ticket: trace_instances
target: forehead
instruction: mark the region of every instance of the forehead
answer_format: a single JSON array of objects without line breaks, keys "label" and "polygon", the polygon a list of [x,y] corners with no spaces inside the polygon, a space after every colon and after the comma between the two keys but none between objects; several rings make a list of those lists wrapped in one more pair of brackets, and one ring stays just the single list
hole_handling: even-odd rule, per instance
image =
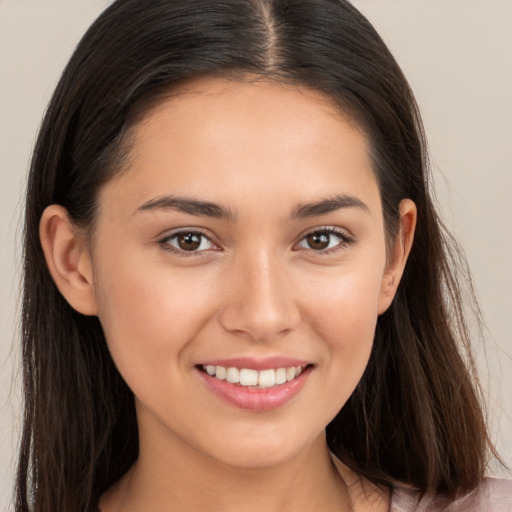
[{"label": "forehead", "polygon": [[[325,197],[331,188],[331,195],[338,193],[365,194],[370,188],[374,196],[376,184],[369,160],[366,137],[354,122],[330,99],[314,91],[305,88],[262,81],[248,83],[209,78],[202,78],[181,85],[146,113],[133,130],[133,143],[128,168],[111,185],[117,186],[116,181],[123,182],[130,193],[125,199],[131,203],[143,203],[155,195],[179,193],[217,202],[248,204],[255,198],[271,198],[284,205],[286,197],[295,194],[297,201],[307,202],[316,195]],[[117,198],[124,192],[118,189]]]}]

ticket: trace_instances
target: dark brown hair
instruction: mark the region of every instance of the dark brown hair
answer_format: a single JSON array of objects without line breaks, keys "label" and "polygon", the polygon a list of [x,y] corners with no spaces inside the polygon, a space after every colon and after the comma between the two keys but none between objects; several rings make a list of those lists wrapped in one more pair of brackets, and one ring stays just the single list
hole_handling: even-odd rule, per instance
[{"label": "dark brown hair", "polygon": [[55,203],[66,207],[74,223],[90,229],[96,215],[98,190],[120,169],[127,130],[136,113],[147,111],[152,100],[182,81],[197,76],[220,76],[235,80],[256,78],[305,86],[330,97],[361,126],[369,139],[373,168],[379,184],[388,236],[396,234],[399,216],[398,205],[403,198],[413,199],[419,211],[415,241],[397,296],[388,311],[379,317],[373,351],[366,372],[350,399],[327,428],[328,447],[351,468],[375,482],[391,486],[396,480],[409,483],[424,491],[431,489],[454,496],[475,488],[483,477],[489,444],[469,349],[469,336],[462,309],[459,283],[449,249],[452,244],[434,210],[429,190],[429,169],[422,126],[416,103],[401,70],[371,24],[345,0],[118,0],[105,10],[82,39],[63,74],[46,113],[35,148],[28,182],[26,208],[22,334],[25,410],[17,480],[16,512],[88,511],[95,506],[101,493],[122,476],[138,457],[138,437],[133,396],[112,363],[98,318],[80,315],[61,297],[46,267],[37,230],[44,208]]}]

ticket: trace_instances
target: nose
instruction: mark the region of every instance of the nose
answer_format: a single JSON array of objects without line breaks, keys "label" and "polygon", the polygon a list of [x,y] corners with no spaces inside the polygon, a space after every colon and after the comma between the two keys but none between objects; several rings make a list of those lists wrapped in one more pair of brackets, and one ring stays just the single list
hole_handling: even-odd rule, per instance
[{"label": "nose", "polygon": [[256,341],[262,341],[271,340],[295,329],[300,322],[300,311],[292,280],[285,268],[285,264],[279,262],[269,254],[263,252],[258,254],[239,258],[238,262],[231,269],[227,282],[226,299],[219,315],[219,320],[224,329],[236,334],[245,336]]}]

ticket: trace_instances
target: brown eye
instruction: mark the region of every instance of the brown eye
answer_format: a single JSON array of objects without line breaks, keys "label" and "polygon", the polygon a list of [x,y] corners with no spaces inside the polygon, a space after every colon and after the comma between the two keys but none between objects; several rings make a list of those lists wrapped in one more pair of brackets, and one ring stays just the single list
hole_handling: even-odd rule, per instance
[{"label": "brown eye", "polygon": [[161,240],[160,243],[170,249],[177,253],[199,253],[206,250],[210,250],[215,248],[215,246],[208,237],[199,232],[190,231],[181,231],[183,232],[176,233]]},{"label": "brown eye", "polygon": [[324,233],[310,233],[306,238],[308,246],[312,249],[317,250],[323,250],[329,247],[331,235]]},{"label": "brown eye", "polygon": [[184,233],[176,236],[176,240],[179,248],[185,251],[195,251],[200,247],[201,243],[202,236],[195,233]]},{"label": "brown eye", "polygon": [[339,230],[334,228],[324,228],[313,231],[305,235],[298,244],[299,248],[317,252],[323,254],[327,254],[338,249],[342,249],[354,241],[350,236]]}]

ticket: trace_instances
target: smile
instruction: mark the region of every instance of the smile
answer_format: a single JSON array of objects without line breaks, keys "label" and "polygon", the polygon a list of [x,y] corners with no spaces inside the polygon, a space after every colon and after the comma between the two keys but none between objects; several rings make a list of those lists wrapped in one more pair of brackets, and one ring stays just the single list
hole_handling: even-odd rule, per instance
[{"label": "smile", "polygon": [[275,358],[258,362],[244,358],[224,362],[220,361],[197,365],[198,375],[209,390],[223,401],[237,408],[256,411],[268,411],[283,406],[297,395],[306,384],[315,366],[304,361],[292,360],[288,358]]},{"label": "smile", "polygon": [[254,369],[218,366],[210,365],[202,365],[202,369],[209,375],[219,380],[224,380],[232,384],[238,384],[245,387],[265,388],[269,388],[280,385],[293,380],[301,374],[304,369],[300,366],[284,367],[273,369],[258,370]]}]

